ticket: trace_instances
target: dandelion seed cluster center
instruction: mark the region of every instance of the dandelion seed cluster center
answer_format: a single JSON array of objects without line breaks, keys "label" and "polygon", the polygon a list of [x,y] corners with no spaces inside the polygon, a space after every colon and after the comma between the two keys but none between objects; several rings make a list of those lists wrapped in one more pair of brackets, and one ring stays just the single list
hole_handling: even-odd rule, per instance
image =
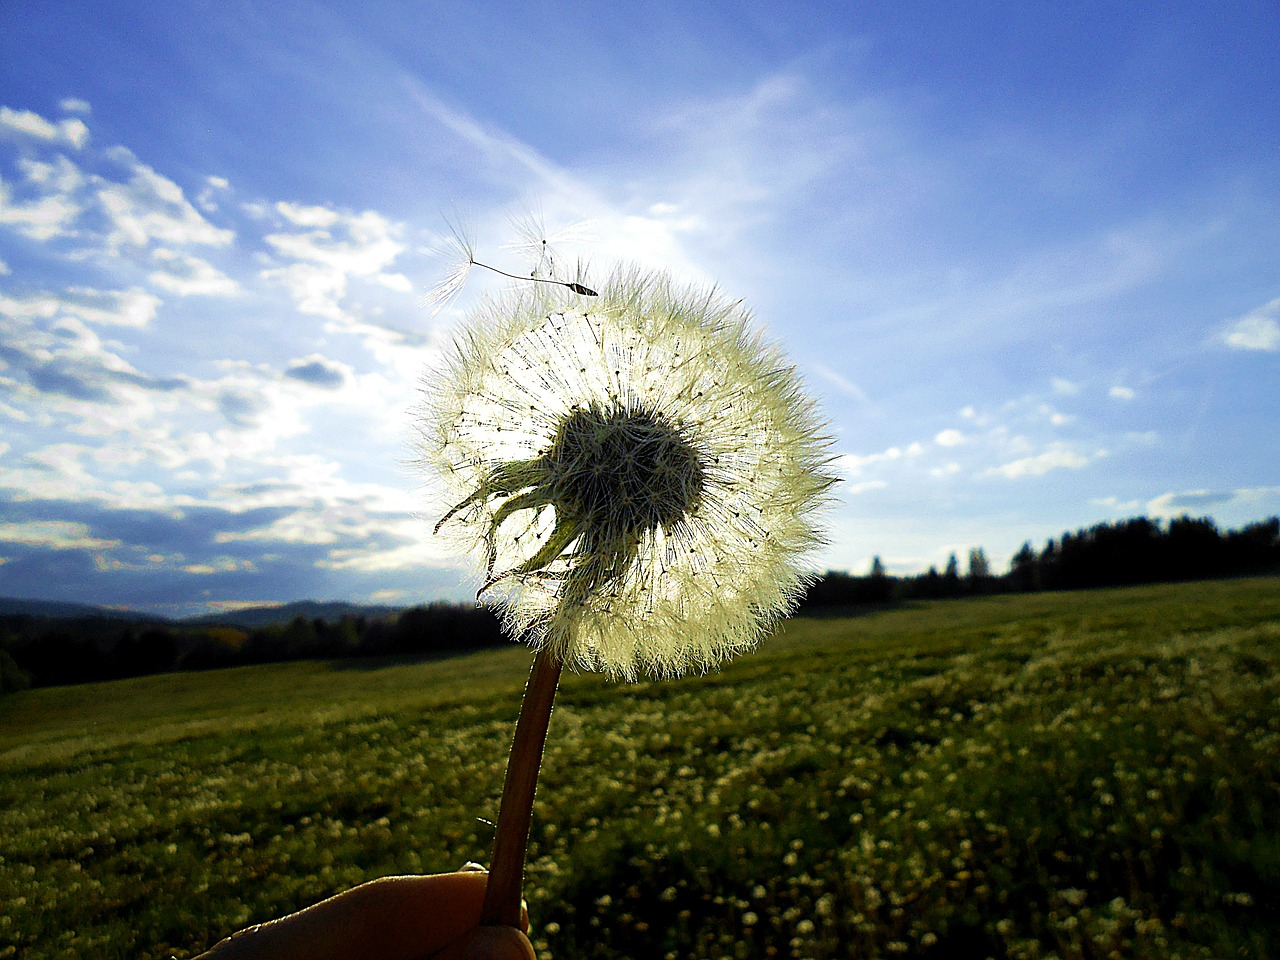
[{"label": "dandelion seed cluster center", "polygon": [[552,499],[558,512],[572,516],[597,533],[613,530],[617,535],[632,536],[659,529],[669,530],[698,506],[703,489],[704,473],[698,453],[676,428],[659,415],[644,409],[607,408],[594,402],[587,407],[574,409],[563,419],[545,458],[550,476]]}]

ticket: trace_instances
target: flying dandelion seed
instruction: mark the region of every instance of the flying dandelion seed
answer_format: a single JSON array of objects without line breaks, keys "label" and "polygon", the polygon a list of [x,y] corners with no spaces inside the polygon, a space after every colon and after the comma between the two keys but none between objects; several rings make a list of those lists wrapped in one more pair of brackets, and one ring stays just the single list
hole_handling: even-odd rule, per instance
[{"label": "flying dandelion seed", "polygon": [[581,282],[584,269],[581,263],[577,268],[577,280],[567,280],[556,278],[554,253],[549,239],[534,239],[545,234],[533,219],[519,221],[518,228],[522,235],[522,242],[515,246],[533,261],[533,267],[527,277],[521,277],[480,261],[475,256],[476,248],[474,236],[463,226],[452,226],[450,236],[444,240],[445,251],[451,270],[423,297],[423,304],[430,308],[430,316],[434,318],[447,307],[463,288],[473,267],[479,267],[513,280],[522,280],[562,287],[577,295],[594,297],[598,294]]},{"label": "flying dandelion seed", "polygon": [[713,292],[681,287],[666,274],[619,269],[601,286],[598,302],[585,302],[561,289],[532,285],[481,305],[457,340],[444,370],[429,383],[421,451],[445,482],[452,505],[436,529],[454,530],[479,552],[486,578],[480,597],[500,609],[508,629],[537,648],[548,647],[560,662],[632,680],[642,671],[661,676],[708,668],[754,645],[793,606],[806,581],[798,564],[822,539],[814,520],[834,479],[826,470],[826,443],[794,369],[750,330],[747,310]]}]

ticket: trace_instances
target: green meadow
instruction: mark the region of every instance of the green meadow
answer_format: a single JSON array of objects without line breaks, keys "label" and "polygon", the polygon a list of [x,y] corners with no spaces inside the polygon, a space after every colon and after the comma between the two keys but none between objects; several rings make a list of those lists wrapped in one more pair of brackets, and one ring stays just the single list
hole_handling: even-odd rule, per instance
[{"label": "green meadow", "polygon": [[[526,892],[540,958],[710,958],[1207,958],[1280,956],[1280,600],[1280,579],[1251,580],[945,601],[856,616],[794,620],[757,651],[708,676],[625,685],[582,674],[566,677],[557,700],[535,814]],[[190,956],[235,928],[287,912],[354,884],[386,874],[442,871],[487,858],[507,750],[530,653],[511,649],[427,662],[304,662],[30,691],[0,699],[0,957],[168,958]]]}]

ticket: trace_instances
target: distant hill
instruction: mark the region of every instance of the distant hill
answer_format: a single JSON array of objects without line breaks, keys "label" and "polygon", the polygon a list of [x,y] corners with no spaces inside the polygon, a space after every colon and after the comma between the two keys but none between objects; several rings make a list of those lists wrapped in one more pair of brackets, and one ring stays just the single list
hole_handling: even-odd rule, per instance
[{"label": "distant hill", "polygon": [[362,605],[336,601],[322,602],[308,600],[279,605],[265,605],[183,619],[182,623],[192,625],[218,625],[252,629],[293,621],[298,616],[313,620],[320,619],[333,623],[347,616],[362,617],[370,620],[383,618],[399,613],[404,608],[375,605]]},{"label": "distant hill", "polygon": [[371,620],[385,618],[399,613],[406,608],[376,605],[363,605],[337,601],[325,602],[307,600],[285,604],[257,606],[213,614],[207,614],[175,620],[130,609],[102,607],[69,602],[0,597],[0,616],[27,616],[51,619],[75,619],[96,618],[153,623],[172,623],[194,626],[229,626],[251,629],[289,622],[298,617],[336,622],[346,616],[361,617]]},{"label": "distant hill", "polygon": [[56,619],[105,618],[122,620],[154,622],[168,622],[166,618],[133,610],[102,607],[69,602],[0,597],[0,616],[29,616]]}]

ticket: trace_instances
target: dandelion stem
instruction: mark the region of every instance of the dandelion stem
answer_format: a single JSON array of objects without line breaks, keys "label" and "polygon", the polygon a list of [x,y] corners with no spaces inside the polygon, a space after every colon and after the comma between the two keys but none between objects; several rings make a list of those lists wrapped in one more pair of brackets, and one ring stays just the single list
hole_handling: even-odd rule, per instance
[{"label": "dandelion stem", "polygon": [[524,695],[510,753],[499,813],[493,854],[481,917],[481,924],[520,927],[523,871],[531,822],[532,806],[553,702],[562,666],[560,658],[553,654],[548,643],[536,654]]}]

